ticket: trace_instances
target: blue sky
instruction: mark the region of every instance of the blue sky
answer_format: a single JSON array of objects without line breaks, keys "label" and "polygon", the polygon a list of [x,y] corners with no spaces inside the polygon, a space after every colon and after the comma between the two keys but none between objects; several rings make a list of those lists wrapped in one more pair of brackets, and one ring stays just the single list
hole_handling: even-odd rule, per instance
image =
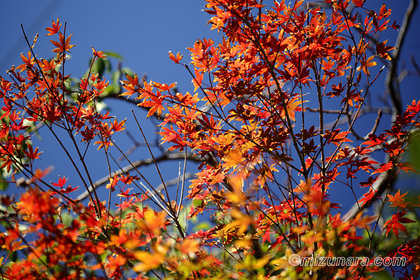
[{"label": "blue sky", "polygon": [[181,0],[177,1],[76,1],[22,1],[2,1],[0,11],[1,35],[3,43],[0,47],[0,68],[2,72],[12,64],[18,64],[20,52],[28,51],[19,25],[23,24],[30,39],[39,31],[40,35],[36,50],[42,57],[50,57],[49,37],[45,37],[45,27],[51,25],[51,20],[60,17],[62,22],[67,22],[67,34],[73,33],[72,42],[77,45],[72,51],[72,60],[68,62],[66,66],[69,73],[82,75],[87,68],[88,58],[92,56],[91,46],[98,50],[108,50],[121,54],[125,59],[123,64],[140,73],[147,72],[150,78],[157,80],[186,82],[185,87],[189,86],[190,79],[185,71],[168,59],[168,51],[186,53],[185,48],[191,46],[197,38],[208,37],[216,32],[209,32],[210,27],[206,24],[209,17],[206,13],[202,12],[204,1]]},{"label": "blue sky", "polygon": [[[108,0],[102,1],[59,1],[55,0],[47,1],[19,0],[21,1],[1,1],[0,6],[0,35],[2,39],[0,46],[0,75],[5,75],[5,70],[12,64],[19,65],[20,52],[28,52],[19,24],[23,24],[30,41],[38,31],[40,35],[35,51],[41,57],[48,58],[52,56],[49,38],[45,36],[45,27],[51,26],[51,20],[60,17],[62,22],[67,22],[67,34],[73,33],[72,43],[77,45],[71,51],[72,58],[66,64],[66,72],[76,77],[82,76],[88,68],[88,61],[92,53],[91,46],[98,50],[112,51],[124,56],[123,65],[129,67],[140,74],[147,73],[150,79],[167,83],[178,82],[180,92],[192,91],[191,78],[184,68],[173,63],[168,57],[168,50],[185,54],[184,60],[188,61],[188,52],[185,47],[191,47],[197,38],[218,38],[217,32],[210,30],[210,26],[206,24],[210,16],[202,11],[206,2],[199,0],[188,0],[166,1],[162,0],[148,1],[135,0],[113,1]],[[48,135],[43,135],[41,146],[53,150],[53,152],[43,154],[46,164],[54,164],[56,168],[54,174],[74,176],[66,167],[68,163],[56,147],[48,141]],[[420,37],[416,29],[419,22],[418,12],[403,49],[403,58],[410,69],[414,69],[410,63],[410,56],[414,55],[420,63],[418,52],[420,48]],[[403,100],[405,104],[415,98],[419,99],[418,86],[418,78],[408,77],[403,88]],[[394,18],[401,26],[402,18],[409,0],[387,1],[388,7],[393,9],[392,22]],[[108,170],[99,168],[104,166],[104,157],[91,157],[89,164],[98,170],[95,174],[95,179],[100,179]],[[135,127],[131,113],[122,103],[116,102],[113,113],[119,115],[119,120],[127,117],[133,127]],[[165,179],[170,179],[178,173],[177,163],[175,168],[165,168],[169,176]],[[394,41],[397,33],[390,30],[390,43]],[[374,90],[384,91],[380,81],[378,87]],[[149,127],[148,136],[153,137],[153,130]],[[130,142],[123,139],[123,143],[129,146]],[[137,132],[136,139],[141,137]]]}]

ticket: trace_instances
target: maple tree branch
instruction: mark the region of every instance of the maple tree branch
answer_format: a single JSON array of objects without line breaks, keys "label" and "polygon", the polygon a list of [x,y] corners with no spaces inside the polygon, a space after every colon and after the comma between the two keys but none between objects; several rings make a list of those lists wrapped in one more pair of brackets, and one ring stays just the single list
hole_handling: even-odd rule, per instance
[{"label": "maple tree branch", "polygon": [[[124,132],[133,143],[133,144],[124,154],[127,156],[131,155],[136,149],[142,146],[145,146],[146,144],[137,141],[130,132],[129,130],[125,130]],[[150,144],[149,142],[149,145],[157,148],[163,153],[164,153],[164,149],[163,149],[162,145],[159,144],[159,140],[157,138],[155,141],[155,144]],[[121,161],[125,158],[122,156],[121,155],[118,159],[118,161]]]},{"label": "maple tree branch", "polygon": [[[150,200],[163,211],[178,225],[178,229],[180,229],[178,220],[177,219],[168,208],[168,205],[170,202],[165,201],[163,197],[154,195],[156,189],[139,170],[137,167],[135,167],[132,161],[130,161],[121,149],[115,142],[115,141],[111,140],[111,142],[124,157],[132,168],[145,182],[149,186],[146,186],[142,181],[138,184],[134,181],[132,182],[146,197],[151,198],[150,195],[154,198]],[[184,234],[181,229],[180,232],[181,236],[184,237]],[[152,158],[151,163],[156,162],[156,159]],[[121,171],[123,169],[117,164]]]},{"label": "maple tree branch", "polygon": [[180,180],[180,177],[181,177],[181,180],[183,180],[191,178],[195,176],[195,174],[194,173],[186,172],[185,174],[181,174],[181,176],[179,176],[176,177],[172,179],[168,180],[165,181],[165,185],[162,183],[157,187],[155,189],[156,193],[153,194],[157,194],[161,192],[164,188],[166,186],[169,186],[178,184]]},{"label": "maple tree branch", "polygon": [[[372,189],[377,192],[376,193],[377,196],[381,196],[383,192],[392,187],[396,179],[396,174],[395,167],[392,171],[391,169],[391,174],[385,172],[379,175],[379,178],[372,185]],[[343,217],[343,221],[345,222],[355,217],[360,212],[365,210],[371,206],[375,200],[374,201],[373,199],[369,201],[360,206],[359,202],[357,200],[356,202],[346,213]]]},{"label": "maple tree branch", "polygon": [[402,107],[401,94],[398,87],[398,84],[396,84],[398,74],[397,71],[398,64],[402,48],[405,41],[408,29],[412,21],[413,16],[415,11],[418,4],[418,0],[411,0],[409,5],[405,13],[405,16],[399,33],[395,44],[395,48],[391,56],[392,58],[391,62],[388,67],[387,77],[385,83],[389,92],[394,110],[393,116],[393,120],[395,120],[397,115],[402,115]]},{"label": "maple tree branch", "polygon": [[[107,229],[108,228],[109,216],[111,204],[111,199],[112,199],[111,195],[112,191],[112,187],[109,188],[108,196],[107,209],[106,224],[105,228]],[[111,173],[111,169],[110,165],[108,148],[104,148],[105,156],[107,165],[109,180],[112,178],[113,178]]]},{"label": "maple tree branch", "polygon": [[415,62],[415,58],[412,54],[411,58],[411,62],[416,71],[416,75],[420,75],[420,68],[416,61]]},{"label": "maple tree branch", "polygon": [[[164,184],[164,188],[168,202],[170,199],[164,180],[156,161],[152,151],[148,143],[145,135],[135,114],[133,110],[131,111],[140,132],[145,142],[149,152],[152,158],[153,162],[161,180],[162,184]],[[174,212],[172,208],[172,205],[169,204],[169,210],[172,212]]]},{"label": "maple tree branch", "polygon": [[[178,218],[181,208],[183,198],[184,200],[184,196],[185,180],[187,179],[186,175],[187,175],[186,171],[187,159],[188,150],[187,149],[188,147],[185,148],[184,157],[184,161],[182,175],[179,173],[178,177],[177,188],[177,192],[176,199],[178,198],[179,180],[180,177],[181,179],[181,191],[179,199],[179,204],[178,202],[179,207],[177,211],[176,215]],[[163,185],[165,185],[164,183]]]},{"label": "maple tree branch", "polygon": [[[388,67],[387,77],[385,82],[389,92],[393,106],[393,119],[395,119],[397,115],[401,115],[402,111],[401,97],[399,91],[395,86],[396,79],[398,75],[397,71],[397,67],[400,57],[400,52],[404,42],[415,10],[418,4],[418,0],[411,0],[410,4],[406,10],[405,17],[398,36],[395,46],[396,48],[392,55],[392,60]],[[376,191],[376,196],[381,196],[388,188],[392,188],[397,178],[397,173],[394,167],[390,172],[392,174],[384,173],[380,174],[379,177],[371,187]],[[347,221],[356,216],[360,212],[368,208],[373,204],[374,200],[370,200],[359,207],[358,200],[347,212],[343,217],[343,221]],[[392,162],[398,163],[402,160],[402,155],[400,155]]]},{"label": "maple tree branch", "polygon": [[[155,163],[153,161],[160,162],[170,160],[175,160],[184,159],[186,153],[180,152],[167,152],[158,157],[153,158],[149,158],[135,161],[119,170],[112,173],[112,177],[116,175],[126,174],[135,169],[142,166],[147,166]],[[88,188],[90,192],[95,189],[109,182],[109,174],[96,181]],[[187,159],[196,162],[201,162],[204,161],[192,153],[187,153]],[[87,190],[80,194],[77,198],[78,202],[79,201],[86,199],[89,194]],[[160,186],[155,189],[157,191],[160,187]]]},{"label": "maple tree branch", "polygon": [[[336,126],[339,126],[343,124],[348,123],[347,116],[342,116],[344,117],[339,118],[335,121],[326,125],[327,128],[330,129],[336,124]],[[363,110],[362,108],[360,115],[359,113],[359,117],[372,112],[376,109],[372,109],[366,108],[368,110]],[[384,108],[382,109],[377,109],[378,111],[381,110],[382,114],[385,112],[387,114],[388,114],[392,113],[392,109],[388,108]]]},{"label": "maple tree branch", "polygon": [[[365,141],[369,139],[369,135],[375,133],[378,127],[380,120],[382,116],[382,111],[380,108],[377,113],[377,118],[376,118],[371,130],[364,136],[362,136],[356,132],[354,127],[352,126],[350,126],[350,130],[352,133],[356,138],[356,139],[363,140]],[[348,118],[348,122],[349,124],[351,120],[349,116]],[[360,118],[360,115],[359,116]]]},{"label": "maple tree branch", "polygon": [[[362,108],[359,114],[359,117],[365,114],[380,110],[384,113],[392,113],[392,110],[389,108],[371,107],[370,106]],[[335,114],[340,114],[341,112],[341,110],[329,110],[323,109],[324,113]],[[304,107],[306,111],[314,112],[318,112],[319,110],[319,108]],[[350,112],[348,112],[348,114],[353,114]]]}]

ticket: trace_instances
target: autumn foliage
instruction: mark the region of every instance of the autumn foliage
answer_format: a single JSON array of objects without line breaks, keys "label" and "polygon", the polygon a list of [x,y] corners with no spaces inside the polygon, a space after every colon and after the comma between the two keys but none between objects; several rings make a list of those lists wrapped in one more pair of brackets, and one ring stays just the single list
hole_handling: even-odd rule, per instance
[{"label": "autumn foliage", "polygon": [[[420,101],[414,101],[399,114],[392,116],[391,126],[382,129],[377,123],[365,137],[356,133],[355,128],[363,113],[371,87],[384,73],[379,64],[393,60],[392,48],[379,35],[386,30],[398,27],[388,19],[391,13],[385,4],[372,11],[365,7],[364,1],[326,0],[318,5],[301,1],[277,1],[269,4],[261,1],[207,0],[206,10],[212,17],[209,25],[220,34],[220,43],[207,39],[197,40],[190,49],[191,63],[186,65],[181,54],[169,53],[169,58],[192,75],[193,92],[180,93],[175,89],[176,85],[149,81],[127,73],[121,83],[121,99],[132,100],[148,110],[147,118],[159,118],[161,143],[171,151],[185,154],[185,162],[191,159],[201,162],[192,181],[187,181],[182,171],[179,177],[179,192],[172,194],[166,185],[160,192],[138,168],[132,168],[132,172],[110,172],[106,187],[117,203],[99,199],[86,159],[86,150],[93,145],[112,163],[111,154],[122,152],[114,136],[125,129],[125,120],[119,120],[96,107],[110,83],[91,70],[73,87],[64,67],[66,56],[74,48],[63,24],[58,18],[47,31],[53,45],[54,57],[49,60],[36,57],[34,44],[28,42],[29,51],[21,55],[22,64],[9,70],[7,78],[0,78],[0,96],[4,103],[1,110],[0,152],[1,167],[11,175],[6,179],[15,186],[23,175],[25,191],[18,199],[8,195],[1,196],[1,279],[330,279],[366,279],[386,267],[372,264],[375,257],[405,257],[406,267],[387,267],[389,272],[404,279],[415,279],[419,274],[419,239],[408,231],[419,202],[392,188],[392,182],[401,171],[414,172],[413,168],[404,155],[414,132],[419,128]],[[77,189],[63,176],[53,183],[44,179],[50,170],[36,169],[41,152],[33,142],[38,124],[46,128],[68,156],[88,193],[89,203],[82,203],[75,194]],[[302,257],[369,257],[368,264],[330,266],[294,266],[289,261],[293,253]],[[368,211],[374,202],[383,208],[388,204],[397,210],[384,224],[380,222],[381,212]],[[356,212],[348,216],[340,204],[350,199],[356,204]],[[329,195],[339,187],[353,196],[342,197]],[[92,65],[107,54],[93,49]],[[397,243],[392,246],[382,246],[391,235]],[[210,225],[201,227],[197,220],[208,220]],[[164,183],[164,173],[155,162]]]}]

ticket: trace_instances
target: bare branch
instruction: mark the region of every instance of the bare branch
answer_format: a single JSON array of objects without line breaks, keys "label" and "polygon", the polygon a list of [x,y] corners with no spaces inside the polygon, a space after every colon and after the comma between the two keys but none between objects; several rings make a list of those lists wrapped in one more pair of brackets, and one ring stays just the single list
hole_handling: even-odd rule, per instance
[{"label": "bare branch", "polygon": [[[411,0],[409,5],[406,11],[404,20],[397,38],[395,45],[395,49],[392,55],[392,61],[389,66],[386,79],[386,83],[391,99],[393,107],[393,119],[402,114],[402,109],[401,96],[398,87],[397,81],[398,77],[397,68],[402,48],[415,10],[418,4],[418,0]],[[395,168],[388,173],[381,174],[376,182],[371,186],[375,190],[377,196],[381,196],[388,189],[392,187],[396,180],[397,176]],[[366,203],[361,207],[359,207],[357,202],[353,206],[344,216],[344,220],[347,221],[356,216],[359,212],[363,211],[372,205],[373,201],[372,199],[370,203]],[[402,154],[394,159],[394,163],[399,163],[402,158]]]},{"label": "bare branch", "polygon": [[[179,180],[180,180],[179,177],[175,177],[175,178],[165,181],[165,185],[168,186],[178,184]],[[185,177],[184,180],[194,177],[194,173],[187,172],[187,173],[180,175],[183,177]],[[159,194],[164,187],[164,185],[162,182],[156,189],[156,190]],[[182,181],[182,178],[181,179]]]},{"label": "bare branch", "polygon": [[[147,166],[154,163],[153,158],[147,158],[147,159],[135,161],[119,170],[114,172],[111,176],[124,174],[128,173],[134,169],[143,166]],[[184,159],[186,153],[180,152],[169,152],[165,153],[158,157],[155,157],[155,162],[161,162],[167,160],[175,160]],[[109,175],[107,175],[93,183],[93,185],[89,187],[89,192],[109,182]],[[203,160],[196,156],[192,153],[187,153],[187,159],[196,162],[202,162]],[[89,194],[87,190],[81,194],[76,198],[80,201],[88,197]]]},{"label": "bare branch", "polygon": [[395,49],[392,55],[392,60],[388,67],[388,70],[386,80],[386,85],[390,95],[393,107],[394,107],[393,120],[395,120],[396,116],[402,114],[402,108],[401,95],[396,81],[398,77],[397,69],[400,56],[402,48],[406,38],[407,32],[413,17],[416,8],[418,4],[418,0],[411,0],[409,5],[406,11],[403,23],[401,27],[395,44]]},{"label": "bare branch", "polygon": [[411,61],[416,71],[416,74],[419,75],[420,75],[420,68],[416,61],[414,56],[412,54],[411,59]]}]

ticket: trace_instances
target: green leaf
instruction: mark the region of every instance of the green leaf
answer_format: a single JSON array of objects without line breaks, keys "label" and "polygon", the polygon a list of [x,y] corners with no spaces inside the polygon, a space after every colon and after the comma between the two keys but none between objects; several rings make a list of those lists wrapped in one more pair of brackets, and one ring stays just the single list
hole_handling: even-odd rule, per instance
[{"label": "green leaf", "polygon": [[206,222],[203,222],[198,224],[194,227],[194,231],[205,230],[207,230],[211,228],[211,227],[210,223]]},{"label": "green leaf", "polygon": [[103,78],[102,77],[105,71],[105,60],[101,58],[100,58],[96,60],[92,66],[91,70],[94,74],[95,73],[99,74],[99,78]]},{"label": "green leaf", "polygon": [[187,218],[188,214],[186,210],[187,209],[189,209],[189,207],[185,207],[185,208],[181,210],[178,216],[179,223],[182,229],[186,232],[188,229],[188,225]]},{"label": "green leaf", "polygon": [[130,77],[134,77],[135,76],[135,72],[129,68],[124,67],[122,70],[122,72],[130,76]]},{"label": "green leaf", "polygon": [[61,212],[61,217],[63,225],[66,225],[64,226],[69,227],[71,224],[74,218],[75,217],[73,217],[68,213],[63,212],[62,214]]},{"label": "green leaf", "polygon": [[113,85],[110,85],[106,87],[104,91],[103,95],[100,96],[105,97],[109,95],[113,95],[117,93],[119,89],[117,88]]},{"label": "green leaf", "polygon": [[118,53],[107,51],[109,52],[105,52],[103,53],[109,57],[118,58],[116,59],[122,60],[124,59],[121,55],[117,54]]},{"label": "green leaf", "polygon": [[119,86],[120,85],[119,81],[121,76],[121,72],[120,71],[116,71],[111,75],[112,77],[113,85],[117,86],[117,85]]},{"label": "green leaf", "polygon": [[204,200],[195,199],[194,201],[193,199],[193,204],[195,207],[200,206],[202,205],[203,201]]}]

